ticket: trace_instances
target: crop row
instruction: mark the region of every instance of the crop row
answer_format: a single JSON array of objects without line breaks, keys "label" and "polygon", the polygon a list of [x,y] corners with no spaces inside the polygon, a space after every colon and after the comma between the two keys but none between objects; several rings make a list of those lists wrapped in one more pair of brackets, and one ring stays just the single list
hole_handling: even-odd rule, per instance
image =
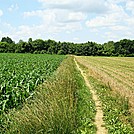
[{"label": "crop row", "polygon": [[54,134],[88,134],[86,133],[95,134],[96,132],[96,127],[94,123],[94,119],[96,111],[94,101],[92,100],[92,96],[89,89],[86,87],[85,82],[75,64],[74,61],[73,57],[70,56],[64,60],[60,66],[55,72],[55,75],[46,80],[46,82],[42,84],[40,84],[35,92],[34,99],[31,99],[25,103],[24,104],[22,109],[12,110],[10,110],[8,114],[6,114],[3,118],[1,132],[3,134],[9,134],[9,133],[13,134],[24,133],[28,134],[35,133],[40,133],[47,134],[45,133]]},{"label": "crop row", "polygon": [[0,54],[0,100],[0,112],[7,111],[5,110],[20,106],[25,100],[27,98],[33,95],[34,93],[34,91],[37,85],[45,81],[47,77],[51,75],[65,57],[66,56],[46,55],[42,55],[24,54]]}]

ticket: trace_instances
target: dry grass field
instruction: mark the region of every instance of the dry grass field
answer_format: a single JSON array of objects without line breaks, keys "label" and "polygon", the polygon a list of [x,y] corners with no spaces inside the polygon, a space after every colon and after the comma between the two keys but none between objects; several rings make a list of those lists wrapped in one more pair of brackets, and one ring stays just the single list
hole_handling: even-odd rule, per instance
[{"label": "dry grass field", "polygon": [[108,86],[114,91],[117,92],[122,96],[124,96],[128,98],[131,105],[131,109],[134,113],[134,102],[133,104],[134,96],[134,58],[130,57],[91,57],[79,56],[81,57],[77,57],[78,62],[82,64],[89,69],[90,73],[91,74],[95,77],[99,79]]},{"label": "dry grass field", "polygon": [[121,133],[126,134],[133,134],[134,132],[134,102],[133,104],[134,96],[134,58],[126,57],[95,57],[75,56],[76,60],[78,63],[83,69],[88,79],[88,83],[90,84],[92,89],[97,93],[98,98],[102,104],[101,106],[103,111],[103,119],[104,121],[109,134]]}]

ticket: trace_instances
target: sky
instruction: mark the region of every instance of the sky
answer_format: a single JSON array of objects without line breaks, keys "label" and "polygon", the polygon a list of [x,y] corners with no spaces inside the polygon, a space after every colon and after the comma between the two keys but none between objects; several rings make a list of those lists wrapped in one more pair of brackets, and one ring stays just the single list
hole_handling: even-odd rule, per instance
[{"label": "sky", "polygon": [[134,39],[134,0],[0,0],[0,38],[9,36],[13,41],[17,42],[21,39],[27,42],[29,38],[46,40],[50,39],[58,41],[76,42],[78,43],[90,41],[101,43],[107,42],[112,40],[114,41],[118,41],[125,38],[128,39]]}]

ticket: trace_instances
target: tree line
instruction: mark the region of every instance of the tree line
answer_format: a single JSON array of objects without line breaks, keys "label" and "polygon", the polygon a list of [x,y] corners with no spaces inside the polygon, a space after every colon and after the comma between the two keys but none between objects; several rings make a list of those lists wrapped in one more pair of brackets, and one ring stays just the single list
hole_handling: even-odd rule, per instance
[{"label": "tree line", "polygon": [[70,54],[76,55],[91,56],[134,56],[134,40],[126,39],[121,40],[116,42],[112,41],[102,44],[100,44],[93,42],[80,43],[64,42],[57,42],[53,40],[44,40],[40,39],[32,40],[32,38],[29,38],[27,42],[21,40],[17,43],[14,42],[11,38],[7,37],[3,37],[0,42],[0,53],[25,53],[44,54],[59,54],[63,55]]}]

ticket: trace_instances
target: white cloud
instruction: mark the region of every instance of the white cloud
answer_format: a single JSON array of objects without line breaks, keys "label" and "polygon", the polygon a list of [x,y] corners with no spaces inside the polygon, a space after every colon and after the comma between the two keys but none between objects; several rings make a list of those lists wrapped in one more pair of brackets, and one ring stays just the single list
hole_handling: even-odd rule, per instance
[{"label": "white cloud", "polygon": [[[134,8],[134,0],[132,3],[132,0],[117,0],[119,1],[111,0],[107,0],[107,5],[109,6],[109,10],[106,12],[102,14],[99,14],[92,18],[86,21],[85,23],[88,28],[90,28],[91,32],[93,30],[100,35],[101,35],[104,40],[118,40],[122,38],[133,38],[134,33],[133,28],[134,30],[134,15],[129,13],[130,12],[126,12],[126,9],[132,12],[133,14]],[[123,3],[124,4],[119,4],[119,3]],[[126,8],[125,6],[126,4]]]},{"label": "white cloud", "polygon": [[39,0],[37,1],[42,2],[45,8],[58,9],[65,9],[74,11],[87,12],[91,12],[100,13],[105,11],[106,9],[107,11],[107,6],[105,4],[105,0],[101,0],[97,1],[93,0],[72,0],[74,1],[70,0],[48,0],[50,1],[46,0]]},{"label": "white cloud", "polygon": [[66,22],[64,23],[68,22],[72,22],[75,21],[73,22],[85,20],[87,16],[85,13],[80,12],[76,12],[65,10],[64,11],[60,9],[52,9],[54,10],[50,9],[46,9],[48,10],[40,10],[28,12],[24,12],[24,16],[25,18],[32,17],[34,16],[39,17],[48,22],[50,21],[50,22],[54,20],[58,22],[63,22],[61,23]]},{"label": "white cloud", "polygon": [[0,37],[3,37],[3,33],[4,32],[0,31]]},{"label": "white cloud", "polygon": [[115,24],[117,20],[116,20],[114,15],[109,15],[111,16],[106,15],[104,16],[100,16],[86,22],[86,24],[87,26],[92,28],[95,27],[104,27],[111,26],[115,25]]},{"label": "white cloud", "polygon": [[46,11],[44,10],[36,10],[38,11],[34,11],[24,12],[24,17],[30,17],[37,16],[42,17],[43,15],[43,13],[44,15]]},{"label": "white cloud", "polygon": [[87,15],[81,12],[76,12],[65,10],[64,11],[58,10],[53,10],[53,14],[55,14],[54,17],[55,15],[55,20],[56,22],[65,23],[70,23],[75,22],[73,23],[77,22],[80,22],[86,19],[87,16],[85,16]]},{"label": "white cloud", "polygon": [[15,11],[19,9],[19,8],[18,4],[12,4],[8,9],[9,12]]},{"label": "white cloud", "polygon": [[0,37],[8,36],[12,38],[13,40],[18,41],[20,40],[18,39],[21,39],[25,41],[29,38],[32,37],[34,39],[40,38],[44,39],[45,37],[47,40],[47,37],[52,39],[53,37],[54,39],[54,36],[63,31],[67,32],[68,31],[72,32],[81,28],[81,27],[80,23],[72,23],[68,24],[63,25],[65,26],[59,27],[56,25],[50,26],[49,28],[49,26],[44,24],[38,25],[34,25],[30,26],[26,25],[22,25],[16,28],[11,28],[11,26],[7,24],[7,26],[11,29],[7,31],[3,32],[0,33]]},{"label": "white cloud", "polygon": [[34,11],[24,12],[24,18],[26,19],[30,17],[37,17],[41,18],[42,22],[42,27],[43,27],[49,32],[56,32],[56,33],[64,31],[68,33],[68,32],[70,33],[78,30],[82,30],[83,28],[83,22],[86,21],[87,18],[89,14],[95,13],[96,14],[100,14],[104,13],[108,11],[107,3],[103,0],[96,1],[94,0],[82,0],[84,1],[78,0],[48,0],[37,0],[42,3],[44,8],[42,10],[38,10]]},{"label": "white cloud", "polygon": [[60,32],[66,30],[64,31],[68,31],[72,32],[71,31],[79,30],[83,27],[81,25],[81,21],[82,21],[86,19],[86,14],[85,14],[81,12],[72,12],[67,10],[61,11],[61,9],[49,9],[45,10],[40,10],[28,12],[25,12],[24,15],[25,18],[30,17],[40,17],[42,20],[42,25],[46,31],[47,30],[49,32]]},{"label": "white cloud", "polygon": [[3,11],[1,9],[0,11],[0,16],[4,15],[3,14]]},{"label": "white cloud", "polygon": [[126,9],[132,12],[133,16],[134,14],[134,1],[130,0],[128,0],[126,3]]},{"label": "white cloud", "polygon": [[86,15],[81,12],[72,12],[68,14],[70,15],[69,16],[68,19],[74,21],[80,21],[85,20],[86,16]]},{"label": "white cloud", "polygon": [[[63,33],[67,34],[72,37],[73,40],[78,40],[77,38],[73,38],[76,31],[80,34],[86,32],[87,37],[84,37],[84,35],[81,35],[84,39],[89,37],[92,36],[99,38],[108,39],[118,39],[122,37],[133,37],[134,33],[132,29],[134,29],[134,1],[132,0],[36,0],[41,3],[42,7],[40,8],[35,8],[39,10],[37,10],[25,11],[23,14],[23,18],[21,18],[25,20],[25,26],[22,19],[22,24],[19,26],[14,28],[9,24],[1,25],[4,27],[10,29],[10,30],[5,32],[5,35],[9,34],[10,35],[15,39],[26,39],[29,37],[38,38],[47,37],[45,36],[53,37],[56,35],[60,37],[60,34]],[[11,12],[16,10],[20,7],[16,4],[10,6],[8,10]],[[35,25],[31,25],[30,26],[31,21],[30,18],[39,20],[38,24],[35,22]],[[0,9],[0,16],[4,14],[3,13]],[[28,20],[28,24],[26,23]],[[34,20],[32,23],[34,24]],[[0,35],[3,33],[2,31]],[[83,40],[81,39],[79,38],[79,40]]]},{"label": "white cloud", "polygon": [[26,19],[30,17],[37,17],[41,18],[42,22],[42,27],[49,32],[53,32],[56,33],[60,32],[65,31],[65,33],[70,33],[78,30],[82,30],[82,23],[87,19],[88,13],[89,12],[94,12],[98,13],[103,12],[106,8],[106,6],[102,4],[104,1],[105,0],[100,0],[99,2],[92,0],[82,0],[84,1],[78,0],[48,0],[37,0],[43,4],[43,9],[34,11],[24,12],[24,18]]},{"label": "white cloud", "polygon": [[73,40],[75,41],[79,41],[79,38],[78,37],[74,37]]},{"label": "white cloud", "polygon": [[113,31],[124,31],[128,30],[126,26],[116,25],[114,26],[112,26],[109,28]]},{"label": "white cloud", "polygon": [[131,17],[130,17],[126,20],[129,27],[134,28],[134,16],[133,18]]},{"label": "white cloud", "polygon": [[115,4],[117,4],[129,1],[130,0],[107,0],[107,2]]},{"label": "white cloud", "polygon": [[122,7],[112,3],[106,3],[109,5],[109,9],[110,9],[107,13],[99,15],[92,19],[87,21],[86,24],[87,26],[92,28],[93,27],[107,27],[116,25],[122,23],[122,20],[124,23],[124,18],[126,19],[128,16],[125,12],[123,8]]}]

